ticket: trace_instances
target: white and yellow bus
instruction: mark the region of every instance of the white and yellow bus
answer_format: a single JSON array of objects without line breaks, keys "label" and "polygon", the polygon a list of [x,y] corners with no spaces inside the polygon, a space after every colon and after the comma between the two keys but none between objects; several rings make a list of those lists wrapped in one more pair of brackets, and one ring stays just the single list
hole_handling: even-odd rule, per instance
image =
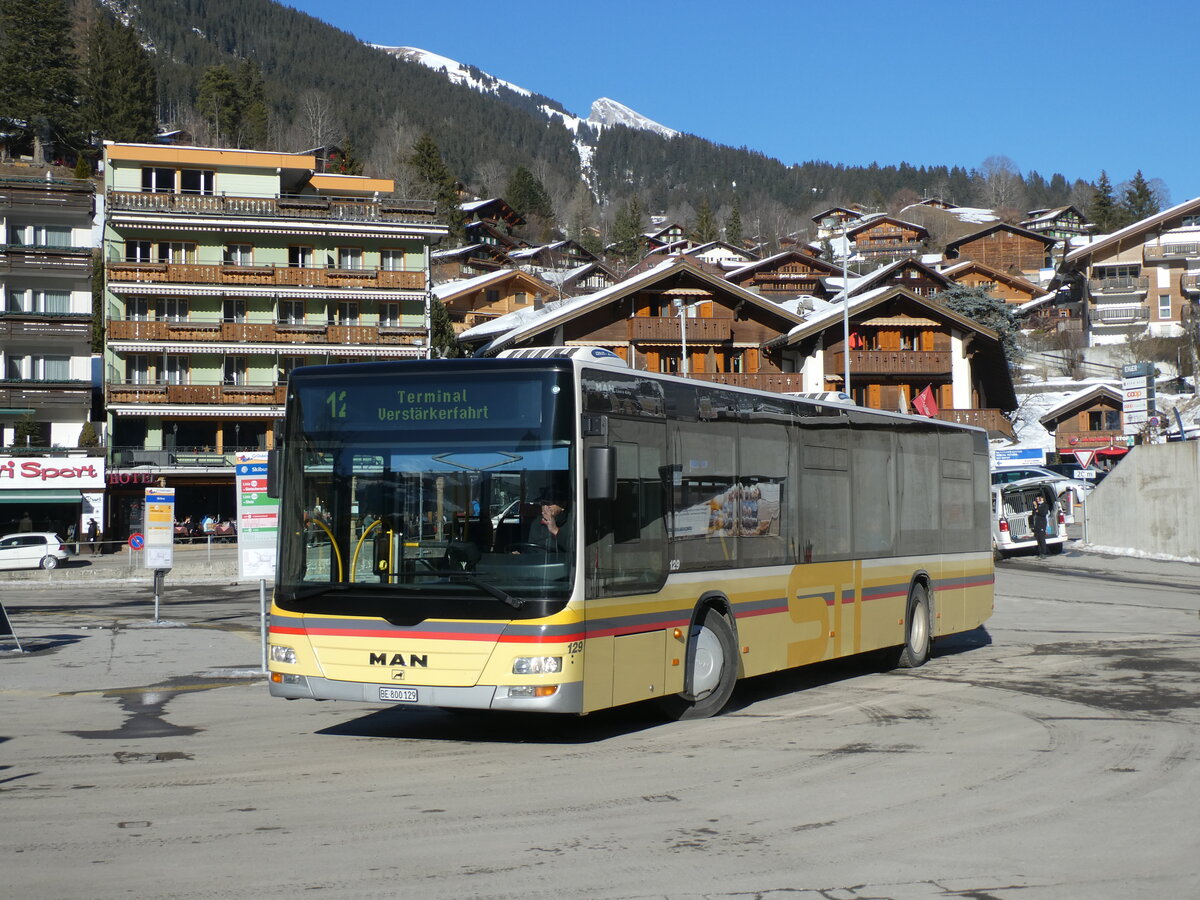
[{"label": "white and yellow bus", "polygon": [[994,606],[986,433],[949,423],[621,368],[605,350],[573,357],[412,361],[301,368],[291,373],[281,449],[272,454],[272,489],[281,497],[278,571],[270,622],[270,691],[274,696],[423,706],[583,714],[651,698],[679,719],[713,715],[726,705],[738,679],[858,653],[885,650],[903,667],[924,664],[936,637],[977,628]]}]

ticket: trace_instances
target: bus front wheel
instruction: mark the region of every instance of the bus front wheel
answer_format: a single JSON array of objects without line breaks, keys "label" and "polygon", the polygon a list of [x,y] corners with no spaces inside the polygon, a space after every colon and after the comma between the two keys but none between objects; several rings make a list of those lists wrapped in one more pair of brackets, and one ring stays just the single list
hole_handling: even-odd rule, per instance
[{"label": "bus front wheel", "polygon": [[733,631],[726,617],[713,608],[707,607],[691,627],[687,651],[688,668],[685,689],[682,693],[661,699],[660,704],[667,715],[678,720],[706,718],[717,714],[727,705],[736,683],[738,666],[737,647]]}]

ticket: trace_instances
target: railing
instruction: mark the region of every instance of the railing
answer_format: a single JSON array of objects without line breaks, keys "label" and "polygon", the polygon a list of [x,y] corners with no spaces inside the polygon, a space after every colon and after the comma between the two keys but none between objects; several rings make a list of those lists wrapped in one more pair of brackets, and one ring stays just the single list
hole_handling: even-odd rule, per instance
[{"label": "railing", "polygon": [[112,212],[167,212],[201,216],[208,215],[251,217],[279,217],[309,219],[365,221],[428,225],[434,223],[434,206],[432,202],[395,199],[365,199],[319,195],[285,195],[258,197],[116,191],[109,191],[107,195],[108,210]]},{"label": "railing", "polygon": [[180,467],[195,468],[227,468],[235,465],[237,452],[250,452],[262,450],[256,446],[227,446],[217,450],[213,445],[205,446],[181,446],[165,449],[145,449],[137,447],[113,447],[108,461],[113,468],[134,469],[144,466],[160,468]]},{"label": "railing", "polygon": [[1093,322],[1104,324],[1141,322],[1149,321],[1150,316],[1149,309],[1144,306],[1129,307],[1131,306],[1115,307],[1096,306],[1091,312],[1090,317]]},{"label": "railing", "polygon": [[[952,368],[951,351],[911,351],[901,350],[883,351],[851,350],[850,355],[850,365],[852,376],[856,374],[898,374],[937,375],[949,373]],[[827,351],[825,371],[844,372],[844,353],[840,351]]]},{"label": "railing", "polygon": [[155,321],[110,320],[105,337],[110,341],[185,341],[202,344],[206,342],[285,343],[301,344],[310,343],[349,345],[374,344],[412,344],[415,337],[425,338],[424,326],[386,325],[340,325],[324,323],[233,323],[214,320],[189,319],[184,321]]},{"label": "railing", "polygon": [[1144,260],[1148,262],[1161,260],[1184,259],[1200,256],[1200,242],[1147,242],[1144,246]]},{"label": "railing", "polygon": [[749,388],[780,393],[803,391],[803,378],[801,373],[689,373],[686,377],[696,380],[724,385]]},{"label": "railing", "polygon": [[346,289],[351,288],[391,289],[422,291],[426,286],[424,270],[396,270],[377,268],[352,269],[333,267],[295,267],[289,266],[126,262],[107,262],[108,275],[111,288],[119,293],[121,283],[148,283],[203,284]]},{"label": "railing", "polygon": [[1148,289],[1148,276],[1130,277],[1096,278],[1089,279],[1089,289],[1092,294],[1115,293],[1145,293]]},{"label": "railing", "polygon": [[1181,291],[1188,293],[1196,293],[1200,292],[1200,274],[1181,274]]},{"label": "railing", "polygon": [[11,409],[39,408],[72,409],[90,407],[92,385],[90,381],[74,380],[0,380],[0,408]]},{"label": "railing", "polygon": [[[627,320],[629,324],[629,340],[640,342],[658,342],[676,344],[681,342],[683,331],[678,317],[635,317]],[[732,323],[731,319],[695,318],[688,318],[686,326],[686,338],[689,344],[711,343],[728,341],[732,334]]]},{"label": "railing", "polygon": [[83,273],[89,272],[92,264],[90,248],[69,248],[34,247],[10,244],[0,246],[0,270],[56,270]]},{"label": "railing", "polygon": [[44,339],[52,339],[57,342],[91,339],[91,314],[58,314],[7,312],[0,316],[0,340],[21,339],[35,340]]},{"label": "railing", "polygon": [[109,384],[106,394],[108,403],[152,404],[214,404],[263,406],[282,405],[286,398],[286,384],[227,385],[222,384],[123,384]]},{"label": "railing", "polygon": [[939,410],[936,416],[939,420],[975,426],[983,428],[990,432],[999,433],[1015,441],[1015,434],[1012,424],[999,409],[985,408],[976,408],[972,409],[947,409]]}]

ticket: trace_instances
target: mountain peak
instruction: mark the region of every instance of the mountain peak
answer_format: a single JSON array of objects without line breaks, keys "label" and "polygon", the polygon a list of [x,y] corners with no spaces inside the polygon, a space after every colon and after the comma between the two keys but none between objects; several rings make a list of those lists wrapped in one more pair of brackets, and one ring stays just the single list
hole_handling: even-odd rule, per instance
[{"label": "mountain peak", "polygon": [[660,124],[636,112],[623,104],[610,98],[603,97],[593,102],[588,121],[594,124],[605,126],[618,125],[655,132],[666,137],[678,136],[678,132]]}]

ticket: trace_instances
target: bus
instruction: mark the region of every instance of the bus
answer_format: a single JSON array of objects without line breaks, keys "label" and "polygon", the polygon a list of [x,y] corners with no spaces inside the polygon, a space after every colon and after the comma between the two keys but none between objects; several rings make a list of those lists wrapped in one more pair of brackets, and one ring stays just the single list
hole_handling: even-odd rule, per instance
[{"label": "bus", "polygon": [[671,718],[709,717],[726,707],[738,679],[870,651],[885,653],[895,666],[918,667],[929,659],[933,639],[981,626],[993,607],[988,448],[984,430],[941,421],[625,368],[599,352],[556,356],[363,363],[298,368],[290,374],[285,418],[269,466],[269,491],[280,499],[278,568],[269,623],[269,689],[272,696],[424,707],[582,714],[651,699]]}]

